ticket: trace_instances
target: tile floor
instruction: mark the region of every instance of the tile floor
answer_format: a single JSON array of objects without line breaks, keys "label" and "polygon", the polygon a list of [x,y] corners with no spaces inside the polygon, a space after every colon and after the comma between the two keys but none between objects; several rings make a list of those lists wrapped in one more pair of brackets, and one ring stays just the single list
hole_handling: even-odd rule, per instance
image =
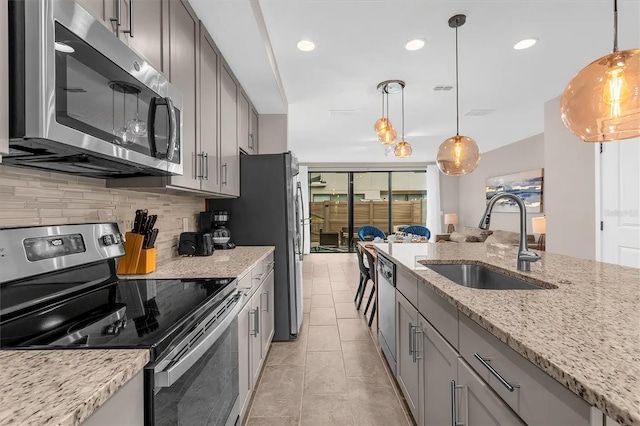
[{"label": "tile floor", "polygon": [[[265,425],[331,425],[335,426],[358,425],[404,426],[413,424],[406,413],[395,385],[375,344],[375,320],[371,330],[362,315],[366,303],[366,299],[358,313],[352,300],[358,287],[359,273],[356,254],[310,254],[305,257],[303,273],[304,319],[300,335],[295,342],[273,342],[244,424],[251,426]],[[369,295],[369,286],[364,295]]]}]

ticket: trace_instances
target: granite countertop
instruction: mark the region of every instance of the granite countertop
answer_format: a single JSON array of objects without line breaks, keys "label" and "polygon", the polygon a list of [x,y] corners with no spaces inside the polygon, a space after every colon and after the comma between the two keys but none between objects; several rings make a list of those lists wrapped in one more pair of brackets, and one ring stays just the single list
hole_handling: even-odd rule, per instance
[{"label": "granite countertop", "polygon": [[274,246],[236,246],[236,248],[228,250],[217,250],[210,256],[177,257],[157,265],[156,271],[143,275],[122,275],[121,277],[127,279],[170,279],[193,278],[213,278],[242,277],[274,250]]},{"label": "granite countertop", "polygon": [[[519,272],[516,267],[517,248],[500,245],[472,243],[444,244],[385,244],[375,244],[377,250],[413,272],[422,282],[481,326],[589,403],[619,422],[628,425],[640,425],[640,270],[632,268],[541,252],[541,260],[531,264],[531,272]],[[540,291],[510,290],[482,290],[463,287],[426,268],[421,262],[426,264],[449,263],[467,263],[484,264],[512,276],[521,277],[544,286],[557,288]]]},{"label": "granite countertop", "polygon": [[36,426],[45,425],[77,425],[84,421],[149,362],[149,350],[110,350],[84,350],[0,351],[0,424],[5,425]]}]

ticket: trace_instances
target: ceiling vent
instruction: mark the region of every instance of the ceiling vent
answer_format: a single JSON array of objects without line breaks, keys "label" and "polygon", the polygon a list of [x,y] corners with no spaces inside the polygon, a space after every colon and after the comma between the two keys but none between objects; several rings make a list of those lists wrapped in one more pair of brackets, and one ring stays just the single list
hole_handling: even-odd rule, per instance
[{"label": "ceiling vent", "polygon": [[470,110],[463,115],[466,116],[484,116],[489,115],[494,112],[495,112],[495,109],[472,109]]},{"label": "ceiling vent", "polygon": [[355,110],[353,109],[344,109],[340,110],[336,109],[337,110],[329,110],[329,115],[332,116],[339,117],[350,116],[354,114]]},{"label": "ceiling vent", "polygon": [[452,90],[454,86],[450,85],[438,85],[433,88],[433,91],[448,91]]}]

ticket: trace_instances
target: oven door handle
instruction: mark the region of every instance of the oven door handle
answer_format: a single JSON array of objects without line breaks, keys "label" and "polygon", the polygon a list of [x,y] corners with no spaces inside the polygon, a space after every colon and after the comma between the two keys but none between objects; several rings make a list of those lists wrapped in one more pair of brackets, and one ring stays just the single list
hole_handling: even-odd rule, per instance
[{"label": "oven door handle", "polygon": [[154,377],[154,388],[170,387],[200,359],[206,352],[220,337],[238,315],[243,305],[244,295],[241,293],[237,293],[235,306],[231,309],[218,326],[203,339],[193,347],[181,359],[166,370],[155,372]]}]

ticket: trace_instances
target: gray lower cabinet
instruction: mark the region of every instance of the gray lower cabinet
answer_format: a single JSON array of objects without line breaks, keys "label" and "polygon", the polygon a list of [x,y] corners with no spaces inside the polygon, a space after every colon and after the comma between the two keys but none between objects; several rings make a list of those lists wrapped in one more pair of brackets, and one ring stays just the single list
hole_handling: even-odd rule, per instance
[{"label": "gray lower cabinet", "polygon": [[144,423],[144,383],[143,378],[144,372],[140,371],[120,388],[82,423],[83,426],[102,426],[115,425],[142,426]]},{"label": "gray lower cabinet", "polygon": [[419,364],[420,393],[419,404],[419,425],[452,425],[452,401],[451,382],[457,380],[457,372],[459,355],[424,317],[419,314],[419,341],[420,351],[422,355]]},{"label": "gray lower cabinet", "polygon": [[396,291],[396,352],[397,362],[396,377],[400,388],[401,388],[414,419],[419,420],[419,402],[420,388],[418,354],[416,350],[416,331],[419,327],[418,316],[417,310],[411,304],[399,291]]},{"label": "gray lower cabinet", "polygon": [[258,378],[262,369],[274,335],[274,285],[273,254],[255,266],[244,277],[240,278],[238,288],[244,292],[245,296],[244,306],[238,315],[238,351],[240,424],[243,420],[251,397],[256,387]]},{"label": "gray lower cabinet", "polygon": [[437,426],[446,424],[483,425],[520,425],[539,426],[558,425],[569,426],[588,425],[593,414],[590,405],[466,316],[407,271],[399,269],[396,291],[397,381],[413,416],[419,426]]},{"label": "gray lower cabinet", "polygon": [[238,319],[238,354],[239,358],[238,362],[239,370],[239,409],[241,414],[244,413],[250,401],[253,390],[253,384],[251,370],[251,340],[252,342],[251,329],[252,325],[250,312],[252,304],[247,302],[239,314]]},{"label": "gray lower cabinet", "polygon": [[261,324],[263,354],[265,357],[267,353],[275,332],[274,315],[273,311],[274,305],[274,283],[275,285],[274,271],[272,270],[268,272],[268,273],[262,288],[261,295],[262,299]]},{"label": "gray lower cabinet", "polygon": [[221,185],[221,193],[226,195],[235,196],[239,196],[239,171],[237,111],[238,87],[236,82],[226,64],[223,64],[220,68],[220,135],[221,139],[220,146],[221,169],[220,167]]},{"label": "gray lower cabinet", "polygon": [[493,391],[486,382],[481,379],[463,359],[458,359],[458,380],[452,384],[451,392],[452,398],[452,411],[456,414],[451,424],[463,424],[467,426],[493,426],[526,425]]}]

